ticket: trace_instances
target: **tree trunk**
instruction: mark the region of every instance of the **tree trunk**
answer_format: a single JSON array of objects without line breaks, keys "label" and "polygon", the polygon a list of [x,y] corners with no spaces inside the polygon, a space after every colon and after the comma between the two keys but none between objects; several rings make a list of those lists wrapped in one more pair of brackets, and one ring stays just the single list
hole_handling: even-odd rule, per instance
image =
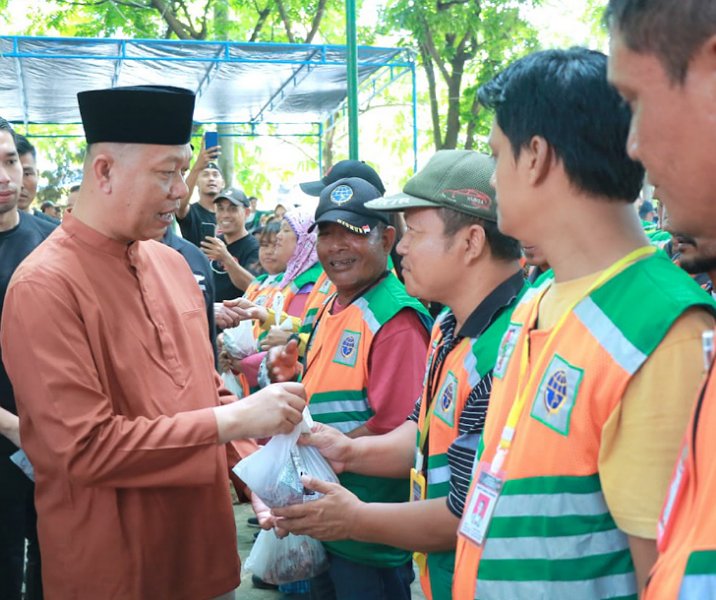
[{"label": "tree trunk", "polygon": [[451,75],[448,84],[448,106],[445,135],[443,139],[442,149],[455,149],[457,146],[458,138],[460,131],[460,97],[464,64],[464,59],[460,58],[456,58],[450,61],[451,69]]},{"label": "tree trunk", "polygon": [[437,87],[432,59],[428,51],[421,42],[420,47],[421,57],[428,81],[430,108],[433,131],[433,140],[436,150],[440,150],[442,146],[439,104],[437,93]]}]

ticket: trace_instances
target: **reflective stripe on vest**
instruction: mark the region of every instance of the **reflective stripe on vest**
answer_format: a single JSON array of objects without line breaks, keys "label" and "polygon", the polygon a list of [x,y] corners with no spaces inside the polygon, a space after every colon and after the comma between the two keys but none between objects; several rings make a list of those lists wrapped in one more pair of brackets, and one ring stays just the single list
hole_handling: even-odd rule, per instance
[{"label": "reflective stripe on vest", "polygon": [[695,551],[689,557],[679,592],[678,600],[700,600],[716,598],[716,550],[707,550],[703,551]]},{"label": "reflective stripe on vest", "polygon": [[574,314],[595,338],[616,363],[620,365],[626,372],[632,375],[640,368],[648,357],[632,344],[609,318],[596,304],[591,298],[587,297],[574,308]]},{"label": "reflective stripe on vest", "polygon": [[609,512],[600,487],[599,478],[597,474],[585,477],[543,477],[507,481],[490,526],[490,532],[480,560],[478,598],[517,598],[513,591],[516,582],[531,582],[533,598],[536,584],[544,598],[600,598],[630,595],[636,592],[627,537],[616,526]]},{"label": "reflective stripe on vest", "polygon": [[[577,581],[512,581],[508,582],[496,581],[480,581],[480,585],[476,599],[481,600],[590,600],[609,598],[624,600],[628,598],[637,599],[636,585],[633,574],[627,573],[620,575],[606,576],[583,582]],[[564,570],[568,573],[569,567],[556,567]]]}]

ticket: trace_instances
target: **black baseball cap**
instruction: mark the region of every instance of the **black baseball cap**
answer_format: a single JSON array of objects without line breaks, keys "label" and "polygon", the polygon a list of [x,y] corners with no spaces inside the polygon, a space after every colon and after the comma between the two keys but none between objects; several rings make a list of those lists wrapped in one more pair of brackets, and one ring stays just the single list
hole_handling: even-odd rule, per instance
[{"label": "black baseball cap", "polygon": [[214,198],[213,203],[215,204],[223,199],[227,200],[235,206],[251,207],[248,198],[242,190],[235,188],[227,188],[221,192]]},{"label": "black baseball cap", "polygon": [[323,189],[315,215],[315,222],[308,231],[312,231],[319,223],[336,223],[359,235],[368,235],[379,222],[389,224],[388,218],[385,214],[366,208],[366,203],[381,196],[380,191],[367,181],[356,176],[339,180]]},{"label": "black baseball cap", "polygon": [[221,175],[221,170],[218,164],[219,163],[217,163],[213,161],[209,161],[202,170],[213,169],[213,170],[217,170]]},{"label": "black baseball cap", "polygon": [[363,161],[355,160],[343,160],[332,166],[321,180],[312,182],[307,182],[299,184],[304,193],[313,196],[321,196],[322,191],[328,186],[341,179],[350,178],[359,178],[368,182],[376,188],[381,196],[385,193],[385,188],[381,179],[377,172],[370,166]]}]

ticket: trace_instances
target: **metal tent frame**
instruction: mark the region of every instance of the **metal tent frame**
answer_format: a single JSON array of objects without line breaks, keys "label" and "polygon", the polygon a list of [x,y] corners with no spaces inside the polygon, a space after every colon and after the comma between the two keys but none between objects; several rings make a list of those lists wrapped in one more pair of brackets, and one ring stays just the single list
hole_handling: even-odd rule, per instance
[{"label": "metal tent frame", "polygon": [[[81,90],[130,85],[160,84],[184,87],[197,92],[195,123],[201,124],[234,125],[242,131],[228,136],[269,136],[312,137],[318,138],[318,163],[322,166],[322,141],[326,128],[335,126],[335,116],[347,114],[347,47],[339,45],[284,44],[211,41],[137,40],[14,36],[0,36],[0,114],[10,122],[25,124],[80,124],[76,95]],[[360,105],[364,106],[397,80],[409,74],[412,80],[412,114],[414,167],[417,163],[416,65],[414,53],[407,48],[357,47],[357,71]]]}]

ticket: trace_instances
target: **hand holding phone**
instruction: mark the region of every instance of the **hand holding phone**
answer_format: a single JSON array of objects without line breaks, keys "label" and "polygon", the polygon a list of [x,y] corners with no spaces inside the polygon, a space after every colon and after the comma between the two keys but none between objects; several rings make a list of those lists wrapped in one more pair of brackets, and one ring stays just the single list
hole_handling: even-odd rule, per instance
[{"label": "hand holding phone", "polygon": [[218,139],[218,132],[207,131],[204,135],[204,140],[205,149],[208,150],[215,147],[219,146]]},{"label": "hand holding phone", "polygon": [[207,237],[216,237],[216,225],[212,223],[201,222],[200,225],[200,234],[202,239],[205,239]]}]

